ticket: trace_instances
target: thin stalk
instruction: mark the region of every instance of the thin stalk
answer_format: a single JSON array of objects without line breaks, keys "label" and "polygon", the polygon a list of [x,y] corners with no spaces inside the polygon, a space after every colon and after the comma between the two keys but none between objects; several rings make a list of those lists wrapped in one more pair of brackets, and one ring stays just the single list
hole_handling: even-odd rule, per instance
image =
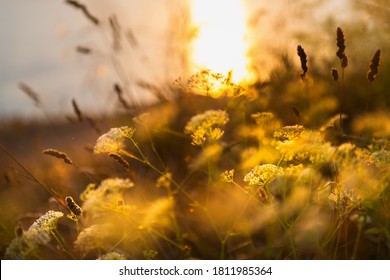
[{"label": "thin stalk", "polygon": [[[335,246],[334,255],[334,260],[335,258],[336,260],[338,251],[340,239],[341,237],[341,233],[340,224],[339,224],[337,228],[336,229],[337,233],[338,232]],[[340,219],[339,222],[340,223]]]},{"label": "thin stalk", "polygon": [[81,173],[93,182],[96,183],[98,183],[94,178],[87,173],[82,170],[81,167],[80,167],[77,165],[73,163],[71,164],[77,169],[78,169],[80,173]]},{"label": "thin stalk", "polygon": [[357,252],[360,242],[361,235],[362,231],[362,226],[360,222],[358,225],[358,231],[353,251],[351,258],[352,260],[356,259],[356,256]]},{"label": "thin stalk", "polygon": [[372,83],[370,80],[369,92],[365,107],[364,114],[365,115],[367,114],[369,106],[370,100],[371,102],[372,90]]},{"label": "thin stalk", "polygon": [[[174,227],[176,235],[176,237],[179,242],[179,243],[183,245],[183,240],[182,235],[178,222],[176,215],[175,209],[172,209],[172,214],[171,212]],[[168,188],[168,195],[170,199],[174,200],[174,195],[170,186]]]},{"label": "thin stalk", "polygon": [[157,150],[151,134],[149,129],[146,125],[142,125],[144,126],[147,133],[148,137],[152,150],[156,156],[160,163],[163,169],[166,169],[166,166]]},{"label": "thin stalk", "polygon": [[343,103],[343,99],[344,81],[344,74],[345,76],[344,68],[341,68],[341,82],[338,82],[339,93],[340,99],[340,107],[339,124],[339,131],[342,132],[342,121]]},{"label": "thin stalk", "polygon": [[0,144],[0,149],[4,152],[18,165],[30,176],[33,181],[34,181],[39,185],[52,196],[66,209],[68,209],[64,202],[61,198],[59,194],[54,191],[54,190],[47,186],[35,177],[21,162],[17,159],[7,150],[1,145]]},{"label": "thin stalk", "polygon": [[71,257],[72,259],[76,259],[76,257],[71,253],[64,240],[60,233],[56,229],[50,231],[52,235],[58,244],[62,249],[63,252]]}]

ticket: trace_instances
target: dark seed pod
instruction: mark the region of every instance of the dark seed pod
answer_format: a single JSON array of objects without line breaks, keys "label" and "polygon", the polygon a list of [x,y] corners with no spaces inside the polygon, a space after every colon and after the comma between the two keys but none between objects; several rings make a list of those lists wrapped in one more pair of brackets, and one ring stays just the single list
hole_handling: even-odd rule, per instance
[{"label": "dark seed pod", "polygon": [[297,53],[300,59],[302,72],[300,75],[302,79],[304,78],[308,70],[307,63],[307,56],[304,50],[301,45],[298,45],[297,49]]},{"label": "dark seed pod", "polygon": [[71,196],[67,196],[65,199],[65,202],[69,209],[74,215],[79,216],[82,214],[82,210],[80,206],[78,206]]},{"label": "dark seed pod", "polygon": [[72,164],[72,160],[67,156],[67,154],[54,149],[46,149],[42,152],[47,155],[48,155],[61,159],[63,159],[66,164]]},{"label": "dark seed pod", "polygon": [[332,76],[335,82],[336,81],[337,82],[339,78],[339,75],[337,69],[333,68],[332,67],[331,74],[332,72]]},{"label": "dark seed pod", "polygon": [[345,53],[346,46],[345,45],[345,39],[344,34],[341,28],[339,26],[337,29],[336,40],[336,44],[338,48],[337,52],[336,53],[337,56],[340,60],[340,64],[342,68],[346,68],[348,65],[348,59]]},{"label": "dark seed pod", "polygon": [[109,153],[109,155],[108,156],[112,158],[119,164],[128,171],[130,171],[130,166],[128,162],[120,155],[115,153]]},{"label": "dark seed pod", "polygon": [[379,48],[375,53],[372,59],[369,68],[370,66],[370,69],[367,74],[367,79],[371,82],[373,82],[374,81],[377,74],[379,70],[380,59],[381,51]]}]

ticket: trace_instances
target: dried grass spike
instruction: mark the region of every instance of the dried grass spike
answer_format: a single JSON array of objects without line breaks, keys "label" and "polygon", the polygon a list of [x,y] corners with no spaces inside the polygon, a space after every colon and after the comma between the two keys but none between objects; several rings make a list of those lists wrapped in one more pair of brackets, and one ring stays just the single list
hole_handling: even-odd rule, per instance
[{"label": "dried grass spike", "polygon": [[121,46],[121,32],[119,23],[116,16],[114,15],[110,17],[109,16],[109,21],[111,29],[112,29],[113,45],[113,49],[117,51],[120,50]]},{"label": "dried grass spike", "polygon": [[85,118],[89,124],[98,135],[102,134],[101,133],[101,131],[99,127],[94,119],[88,116],[85,117]]},{"label": "dried grass spike", "polygon": [[340,63],[342,68],[346,68],[348,65],[348,59],[346,55],[344,54],[342,58],[341,57],[341,61]]},{"label": "dried grass spike", "polygon": [[340,59],[342,59],[346,46],[345,45],[345,39],[344,34],[341,28],[339,27],[337,28],[336,41],[337,39],[336,43],[338,48],[338,52],[337,50],[336,54]]},{"label": "dried grass spike", "polygon": [[331,72],[333,79],[333,80],[337,82],[339,78],[339,75],[337,69],[333,68],[332,68]]},{"label": "dried grass spike", "polygon": [[124,108],[128,110],[131,109],[131,108],[125,99],[124,100],[123,93],[122,89],[119,84],[114,84],[114,90],[117,95],[119,101]]},{"label": "dried grass spike", "polygon": [[126,37],[128,41],[133,48],[138,47],[138,43],[137,39],[134,34],[132,30],[128,29],[126,33]]},{"label": "dried grass spike", "polygon": [[372,59],[369,68],[370,66],[370,69],[367,74],[367,77],[370,82],[372,82],[374,81],[377,74],[379,70],[380,60],[381,51],[379,48],[375,53]]},{"label": "dried grass spike", "polygon": [[30,87],[27,85],[21,82],[18,85],[19,89],[24,92],[27,96],[33,100],[35,105],[38,106],[39,106],[41,102],[40,101],[39,95]]},{"label": "dried grass spike", "polygon": [[76,49],[76,51],[82,54],[85,54],[86,55],[91,53],[93,51],[90,48],[82,46],[77,46]]},{"label": "dried grass spike", "polygon": [[116,161],[123,167],[128,171],[130,171],[130,166],[128,162],[120,155],[115,153],[109,153],[108,156],[112,158]]},{"label": "dried grass spike", "polygon": [[77,117],[80,122],[83,121],[84,117],[83,119],[83,115],[77,104],[75,99],[72,99],[72,104],[74,111],[77,116]]},{"label": "dried grass spike", "polygon": [[81,4],[77,1],[71,0],[66,0],[66,3],[76,8],[76,9],[80,9],[87,18],[88,19],[94,24],[97,25],[99,24],[99,20],[89,12],[89,11],[85,5]]},{"label": "dried grass spike", "polygon": [[78,206],[76,202],[75,202],[71,196],[67,196],[65,199],[65,202],[71,212],[76,216],[80,216],[82,214],[82,210],[80,206]]},{"label": "dried grass spike", "polygon": [[54,149],[47,149],[43,150],[43,153],[60,159],[63,159],[65,163],[70,164],[72,164],[72,160],[67,156],[67,154]]},{"label": "dried grass spike", "polygon": [[301,113],[299,109],[297,107],[293,106],[292,109],[293,112],[295,116],[299,118],[300,116],[301,118]]},{"label": "dried grass spike", "polygon": [[304,78],[308,70],[307,63],[307,56],[304,50],[301,45],[298,45],[297,49],[297,53],[300,59],[301,63],[301,68],[303,72],[300,74],[301,78]]},{"label": "dried grass spike", "polygon": [[337,29],[336,40],[336,44],[338,48],[337,52],[336,53],[337,57],[340,59],[340,63],[342,68],[346,68],[348,65],[348,59],[345,53],[346,46],[345,45],[345,39],[344,34],[341,28],[339,26]]}]

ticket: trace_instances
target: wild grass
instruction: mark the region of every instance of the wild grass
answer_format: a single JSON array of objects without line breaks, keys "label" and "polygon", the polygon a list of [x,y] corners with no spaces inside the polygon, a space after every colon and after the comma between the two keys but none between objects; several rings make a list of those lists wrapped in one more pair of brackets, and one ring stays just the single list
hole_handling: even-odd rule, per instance
[{"label": "wild grass", "polygon": [[[16,187],[27,184],[36,191],[45,190],[38,203],[28,206],[41,213],[34,222],[27,225],[11,211],[1,223],[9,224],[3,244],[2,258],[15,259],[388,259],[390,255],[390,164],[388,110],[354,116],[350,124],[341,124],[345,116],[343,95],[348,87],[343,74],[348,62],[343,31],[338,27],[336,39],[338,50],[336,55],[340,61],[341,79],[336,68],[326,70],[330,82],[316,78],[310,65],[310,54],[299,45],[297,51],[302,73],[292,67],[287,57],[284,62],[286,66],[262,87],[260,81],[254,84],[232,83],[230,73],[225,75],[206,69],[194,74],[186,81],[179,79],[172,85],[162,88],[142,83],[160,97],[157,104],[133,109],[126,99],[119,83],[112,86],[120,104],[125,110],[114,122],[95,120],[83,113],[74,98],[72,104],[77,120],[73,125],[90,125],[99,136],[54,143],[39,150],[50,157],[43,159],[16,158],[5,146],[0,148],[17,170],[14,176],[23,178],[23,182],[9,181],[11,197],[19,207],[23,193]],[[380,50],[372,58],[367,77],[373,89],[379,71]],[[86,7],[75,1],[66,2],[80,10],[95,24],[100,23]],[[121,29],[114,16],[110,21],[114,37],[118,39]],[[87,142],[92,155],[79,152]],[[29,88],[23,85],[21,89],[34,99]],[[46,203],[48,197],[54,197],[58,202]],[[9,233],[13,225],[17,236]],[[84,127],[70,137],[77,137]],[[338,90],[334,91],[334,82],[338,82]]]}]

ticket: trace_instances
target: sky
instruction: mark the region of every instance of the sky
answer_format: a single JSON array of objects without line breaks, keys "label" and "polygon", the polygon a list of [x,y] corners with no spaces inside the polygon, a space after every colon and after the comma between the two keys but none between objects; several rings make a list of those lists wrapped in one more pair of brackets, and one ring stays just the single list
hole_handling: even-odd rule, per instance
[{"label": "sky", "polygon": [[[183,29],[187,20],[182,0],[110,0],[85,0],[80,2],[85,3],[92,13],[102,20],[99,27],[92,25],[79,11],[59,0],[2,0],[0,6],[0,39],[1,43],[0,60],[0,118],[7,119],[16,117],[41,118],[48,115],[63,116],[72,112],[71,101],[74,97],[83,110],[99,112],[108,112],[117,105],[113,90],[113,83],[119,83],[126,88],[127,97],[134,102],[143,103],[142,99],[151,99],[147,92],[135,84],[141,81],[158,84],[173,80],[181,75],[185,62],[179,59],[186,51],[182,44],[187,35]],[[252,33],[247,35],[247,40],[256,41],[256,53],[252,56],[267,69],[266,53],[271,43],[282,48],[289,48],[297,43],[288,34],[292,34],[298,29],[322,24],[328,14],[341,9],[350,1],[346,0],[337,1],[307,0],[294,1],[286,0],[265,1],[243,0],[248,12],[248,20],[252,25]],[[123,34],[131,32],[134,41],[122,37],[120,51],[113,51],[112,35],[108,19],[112,15],[116,16]],[[39,94],[42,100],[42,106],[38,107],[17,87],[20,82],[27,84]],[[83,55],[75,51],[76,46],[83,46],[93,49],[93,54]],[[343,12],[338,16],[340,21],[347,20],[348,13]],[[211,0],[220,1],[223,6],[223,0]]]},{"label": "sky", "polygon": [[[77,98],[80,106],[90,110],[108,110],[117,104],[109,97],[113,82],[121,82],[116,73],[111,66],[114,59],[124,66],[127,75],[137,79],[154,81],[164,79],[159,75],[162,62],[161,50],[165,43],[168,14],[166,1],[80,1],[88,6],[91,12],[103,20],[98,28],[85,19],[82,13],[60,0],[2,0],[0,4],[0,39],[1,43],[0,60],[0,117],[4,119],[16,116],[39,118],[45,115],[62,115],[68,113],[71,108],[71,98]],[[129,28],[136,40],[137,48],[133,46],[122,37],[122,49],[114,54],[112,50],[112,42],[108,18],[115,14],[122,29]],[[21,82],[27,84],[41,96],[43,109],[35,107],[33,103],[17,86]],[[95,50],[92,55],[83,55],[75,51],[76,46],[85,46]]]}]

